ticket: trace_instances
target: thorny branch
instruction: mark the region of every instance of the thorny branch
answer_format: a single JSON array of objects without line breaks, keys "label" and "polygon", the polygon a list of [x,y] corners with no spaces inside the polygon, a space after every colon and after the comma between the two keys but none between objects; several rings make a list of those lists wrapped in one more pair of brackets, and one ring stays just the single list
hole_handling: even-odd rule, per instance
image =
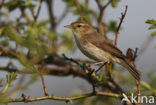
[{"label": "thorny branch", "polygon": [[127,12],[128,6],[127,4],[125,7],[125,12],[123,13],[121,13],[120,23],[119,24],[116,31],[115,41],[115,45],[117,45],[118,36],[119,34],[119,30],[121,26],[122,22],[123,24],[123,20],[125,17]]}]

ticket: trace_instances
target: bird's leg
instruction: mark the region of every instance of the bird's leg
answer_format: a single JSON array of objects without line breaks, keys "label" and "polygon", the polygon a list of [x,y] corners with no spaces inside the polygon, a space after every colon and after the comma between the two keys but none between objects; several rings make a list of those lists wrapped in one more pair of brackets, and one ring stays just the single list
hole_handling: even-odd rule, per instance
[{"label": "bird's leg", "polygon": [[108,68],[107,69],[109,78],[111,78],[112,66],[112,62],[109,62],[108,64]]}]

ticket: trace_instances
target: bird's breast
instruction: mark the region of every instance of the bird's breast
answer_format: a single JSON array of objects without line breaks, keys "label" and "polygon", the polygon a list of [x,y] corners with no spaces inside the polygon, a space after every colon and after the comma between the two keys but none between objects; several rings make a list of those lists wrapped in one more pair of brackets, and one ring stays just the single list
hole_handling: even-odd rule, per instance
[{"label": "bird's breast", "polygon": [[111,58],[111,55],[103,50],[97,47],[88,41],[75,36],[75,40],[78,47],[84,55],[85,55],[90,58],[94,60],[99,61],[109,62]]}]

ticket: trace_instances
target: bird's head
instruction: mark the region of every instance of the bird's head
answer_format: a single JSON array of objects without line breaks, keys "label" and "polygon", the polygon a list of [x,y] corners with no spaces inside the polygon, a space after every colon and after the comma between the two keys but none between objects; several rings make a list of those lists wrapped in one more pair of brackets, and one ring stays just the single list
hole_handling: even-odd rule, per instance
[{"label": "bird's head", "polygon": [[74,22],[71,24],[64,27],[68,28],[73,29],[71,30],[75,33],[88,34],[96,31],[95,30],[93,27],[93,26],[86,22]]}]

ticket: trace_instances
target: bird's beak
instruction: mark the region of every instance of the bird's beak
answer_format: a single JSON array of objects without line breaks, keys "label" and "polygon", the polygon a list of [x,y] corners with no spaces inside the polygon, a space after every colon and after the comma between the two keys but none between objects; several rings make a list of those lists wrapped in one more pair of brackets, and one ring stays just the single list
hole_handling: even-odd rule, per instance
[{"label": "bird's beak", "polygon": [[67,25],[63,27],[68,28],[72,29],[72,25]]}]

